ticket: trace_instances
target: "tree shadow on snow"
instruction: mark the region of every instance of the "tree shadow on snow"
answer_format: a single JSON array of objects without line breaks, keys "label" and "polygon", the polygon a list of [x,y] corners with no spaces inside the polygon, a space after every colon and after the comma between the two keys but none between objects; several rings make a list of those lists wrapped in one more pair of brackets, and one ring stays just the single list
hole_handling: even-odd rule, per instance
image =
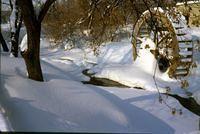
[{"label": "tree shadow on snow", "polygon": [[8,111],[8,116],[14,131],[22,131],[31,132],[29,131],[36,132],[47,132],[45,131],[52,132],[59,131],[63,132],[67,130],[71,131],[71,124],[69,124],[60,117],[59,116],[48,111],[45,111],[41,109],[43,108],[38,108],[30,103],[34,101],[16,98],[12,98],[7,101],[6,104],[6,108]]},{"label": "tree shadow on snow", "polygon": [[38,107],[34,106],[34,100],[28,100],[15,97],[11,97],[8,92],[9,91],[5,86],[5,80],[10,78],[9,77],[11,76],[4,75],[1,79],[0,98],[0,102],[3,107],[6,111],[4,115],[5,116],[7,117],[12,128],[14,132],[58,132],[56,131],[64,132],[67,130],[72,130],[74,126],[73,124],[66,120],[63,120],[63,117],[60,117],[57,115],[48,111],[42,110],[42,107]]},{"label": "tree shadow on snow", "polygon": [[[0,100],[7,112],[8,117],[15,131],[57,131],[61,132],[65,131],[72,132],[119,132],[123,133],[126,132],[136,132],[157,133],[155,134],[163,133],[174,133],[174,129],[164,122],[148,112],[144,110],[133,105],[128,101],[123,100],[116,96],[104,90],[99,87],[88,85],[86,89],[74,89],[74,91],[85,91],[85,94],[81,94],[76,93],[73,95],[71,90],[66,89],[74,99],[68,105],[64,103],[63,108],[68,108],[71,112],[64,114],[58,115],[60,114],[49,112],[52,110],[38,106],[34,106],[34,100],[23,99],[9,96],[8,90],[3,84],[3,91],[0,95]],[[78,122],[78,126],[72,124],[67,120]],[[112,107],[105,112],[104,106],[105,104],[107,108]],[[88,112],[88,108],[92,110],[93,114]],[[4,83],[6,78],[2,78],[2,83]],[[94,96],[92,99],[93,95],[97,96],[97,100]],[[110,114],[107,113],[110,109]],[[91,90],[95,92],[94,95]],[[97,107],[101,107],[100,108],[96,110]],[[97,103],[99,106],[94,105]],[[81,104],[76,104],[80,102]],[[82,102],[84,104],[82,107]],[[62,97],[60,101],[62,101]],[[72,105],[76,105],[75,107]]]},{"label": "tree shadow on snow", "polygon": [[127,124],[131,124],[133,128],[133,132],[154,133],[152,134],[156,134],[173,133],[176,131],[173,128],[160,119],[148,112],[134,105],[130,104],[130,102],[135,101],[139,101],[142,99],[148,99],[146,98],[138,98],[139,100],[134,99],[124,100],[123,100],[116,96],[98,87],[92,86],[93,85],[89,85],[87,86],[91,88],[94,90],[98,93],[105,97],[107,99],[113,104],[118,107],[121,111],[126,117],[127,118],[129,123]]}]

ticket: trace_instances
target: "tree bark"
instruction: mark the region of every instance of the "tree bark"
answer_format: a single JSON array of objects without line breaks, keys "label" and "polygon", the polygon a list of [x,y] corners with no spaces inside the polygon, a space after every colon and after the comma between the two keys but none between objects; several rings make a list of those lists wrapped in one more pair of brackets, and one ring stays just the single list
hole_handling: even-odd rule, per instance
[{"label": "tree bark", "polygon": [[41,71],[40,58],[40,54],[39,56],[40,50],[40,37],[41,27],[41,23],[38,23],[34,10],[33,3],[32,5],[32,0],[27,0],[21,1],[23,0],[18,0],[21,12],[27,32],[28,49],[23,52],[22,53],[23,58],[24,58],[29,78],[38,81],[43,81],[42,70]]},{"label": "tree bark", "polygon": [[32,0],[17,0],[18,3],[21,10],[21,12],[25,26],[26,26],[28,42],[28,49],[21,53],[25,61],[29,78],[35,80],[39,81],[43,81],[42,68],[41,70],[40,59],[40,43],[41,25],[42,21],[49,8],[54,1],[57,1],[55,0],[47,0],[40,10],[39,16],[36,16],[33,5]]},{"label": "tree bark", "polygon": [[11,23],[14,25],[10,27],[12,27],[11,32],[11,52],[14,57],[18,57],[19,41],[19,36],[22,23],[22,19],[21,14],[18,7],[18,2],[15,0],[12,6],[12,3],[10,3],[10,6],[16,9],[12,9],[13,14],[12,12],[11,17],[15,17],[14,20],[10,19],[12,20],[10,21],[15,21]]},{"label": "tree bark", "polygon": [[8,52],[9,50],[5,41],[3,37],[1,31],[0,33],[0,41],[2,45],[3,49],[3,51]]},{"label": "tree bark", "polygon": [[19,41],[20,30],[21,28],[22,22],[22,18],[21,17],[17,19],[20,19],[16,21],[19,21],[17,27],[16,26],[16,31],[15,32],[11,32],[11,53],[16,57],[18,57]]},{"label": "tree bark", "polygon": [[40,59],[40,36],[41,24],[38,24],[33,27],[35,27],[34,30],[31,30],[27,29],[27,34],[28,34],[27,38],[28,42],[28,46],[29,46],[33,49],[29,49],[26,51],[22,52],[22,55],[25,61],[27,69],[28,75],[29,78],[35,80],[39,81],[43,81],[42,68],[41,70]]}]

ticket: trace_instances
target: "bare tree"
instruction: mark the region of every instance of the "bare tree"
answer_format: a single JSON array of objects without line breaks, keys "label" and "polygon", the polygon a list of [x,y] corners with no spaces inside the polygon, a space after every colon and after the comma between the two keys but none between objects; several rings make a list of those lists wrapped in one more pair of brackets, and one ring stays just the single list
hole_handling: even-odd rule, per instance
[{"label": "bare tree", "polygon": [[[68,9],[67,13],[60,12],[56,15],[50,15],[49,19],[54,21],[49,21],[51,25],[57,29],[59,28],[62,29],[61,34],[65,33],[64,34],[68,36],[73,36],[78,37],[82,31],[86,30],[90,31],[88,35],[92,36],[92,41],[99,45],[98,40],[106,42],[107,37],[104,36],[108,36],[109,39],[114,31],[115,33],[119,27],[125,26],[128,24],[133,24],[138,18],[142,13],[144,11],[156,6],[166,6],[162,3],[169,0],[152,0],[154,1],[144,0],[140,1],[136,0],[131,0],[127,1],[121,0],[73,0],[75,1],[66,0],[61,3],[70,2],[63,7]],[[27,50],[21,53],[24,58],[27,68],[29,78],[40,81],[44,81],[43,80],[42,72],[40,62],[40,44],[41,24],[46,14],[50,7],[56,0],[47,0],[40,9],[39,14],[35,12],[32,0],[17,0],[22,14],[23,20],[27,30],[28,40],[28,45]],[[71,2],[80,3],[85,6],[82,8],[78,8],[80,12],[76,12],[76,10],[72,10],[70,3],[73,3]],[[63,14],[67,14],[63,20],[68,20],[61,24],[59,19]],[[70,12],[74,12],[75,14],[68,17],[70,14]],[[131,14],[133,17],[128,18]],[[60,7],[57,8],[62,10]],[[136,19],[133,20],[134,16]],[[131,10],[134,9],[134,12]]]},{"label": "bare tree", "polygon": [[56,0],[46,0],[46,1],[42,6],[40,9],[39,14],[37,15],[34,9],[33,2],[32,0],[17,0],[18,3],[21,10],[21,12],[23,19],[27,32],[28,47],[26,48],[28,49],[21,53],[25,61],[28,73],[28,77],[31,79],[39,81],[43,81],[42,68],[41,70],[40,59],[40,44],[41,26],[42,20],[43,20],[49,8]]},{"label": "bare tree", "polygon": [[[73,42],[73,44],[82,44],[80,43],[74,43],[73,40],[78,41],[82,40],[82,42],[88,42],[83,44],[87,44],[95,50],[96,50],[102,42],[111,41],[115,41],[120,40],[119,34],[123,34],[123,36],[130,36],[129,32],[122,29],[128,25],[126,24],[132,24],[136,17],[133,11],[132,4],[131,0],[130,1],[118,0],[70,0],[62,3],[55,3],[53,8],[50,9],[50,11],[45,18],[43,25],[48,38],[54,39],[59,42],[66,41]],[[138,9],[141,10],[142,8]]]},{"label": "bare tree", "polygon": [[22,18],[21,13],[18,7],[18,3],[17,0],[10,0],[10,6],[12,10],[11,17],[10,15],[11,29],[11,53],[14,57],[18,57],[19,40],[19,36],[22,23]]}]

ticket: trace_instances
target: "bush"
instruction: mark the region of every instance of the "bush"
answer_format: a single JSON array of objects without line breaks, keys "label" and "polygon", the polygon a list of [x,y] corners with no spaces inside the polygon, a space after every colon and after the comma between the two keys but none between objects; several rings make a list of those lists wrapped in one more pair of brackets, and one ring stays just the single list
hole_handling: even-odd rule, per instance
[{"label": "bush", "polygon": [[82,45],[87,44],[96,50],[103,42],[119,40],[121,38],[118,36],[123,35],[130,36],[130,31],[125,31],[123,28],[129,25],[133,26],[136,21],[144,11],[153,6],[155,7],[159,4],[163,7],[163,0],[155,3],[153,1],[145,0],[140,1],[136,0],[64,0],[62,1],[58,1],[54,4],[45,18],[43,23],[44,31],[48,37],[52,39],[56,42],[61,42],[65,41],[70,42],[75,45]]}]

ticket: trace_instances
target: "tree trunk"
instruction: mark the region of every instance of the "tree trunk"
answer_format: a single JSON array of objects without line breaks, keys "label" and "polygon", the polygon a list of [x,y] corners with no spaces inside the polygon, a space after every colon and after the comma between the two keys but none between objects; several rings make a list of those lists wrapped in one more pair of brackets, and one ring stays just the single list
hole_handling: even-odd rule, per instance
[{"label": "tree trunk", "polygon": [[28,77],[31,79],[39,81],[43,81],[42,70],[41,71],[40,59],[40,55],[39,57],[40,51],[40,36],[41,28],[41,24],[37,24],[33,29],[34,29],[33,31],[28,29],[27,28],[27,32],[28,36],[27,35],[28,41],[28,46],[30,49],[26,50],[28,51],[22,52],[22,55],[25,61],[28,73]]},{"label": "tree trunk", "polygon": [[5,41],[3,37],[1,31],[0,33],[0,43],[2,44],[3,50],[3,51],[8,52],[9,50]]},{"label": "tree trunk", "polygon": [[20,8],[24,23],[26,27],[27,32],[28,44],[27,51],[26,49],[23,53],[22,51],[22,55],[25,61],[28,73],[28,77],[31,79],[39,81],[43,81],[43,77],[40,62],[40,43],[41,25],[42,21],[44,18],[48,10],[53,2],[57,1],[55,0],[46,0],[46,1],[43,6],[42,6],[38,16],[35,13],[32,0],[17,0],[18,3]]},{"label": "tree trunk", "polygon": [[22,19],[20,15],[20,19],[19,17],[16,21],[18,21],[15,23],[18,23],[16,28],[15,32],[11,32],[11,45],[12,43],[11,48],[11,54],[12,52],[13,56],[18,57],[19,42],[19,36],[22,23]]},{"label": "tree trunk", "polygon": [[[10,17],[11,19],[11,21],[15,21],[10,24],[12,24],[11,27],[11,52],[14,57],[18,57],[19,40],[19,36],[22,23],[22,17],[18,7],[18,3],[17,0],[15,0],[13,4],[12,4],[10,0],[10,5],[12,9],[12,13]],[[13,19],[14,17],[14,20]]]}]

